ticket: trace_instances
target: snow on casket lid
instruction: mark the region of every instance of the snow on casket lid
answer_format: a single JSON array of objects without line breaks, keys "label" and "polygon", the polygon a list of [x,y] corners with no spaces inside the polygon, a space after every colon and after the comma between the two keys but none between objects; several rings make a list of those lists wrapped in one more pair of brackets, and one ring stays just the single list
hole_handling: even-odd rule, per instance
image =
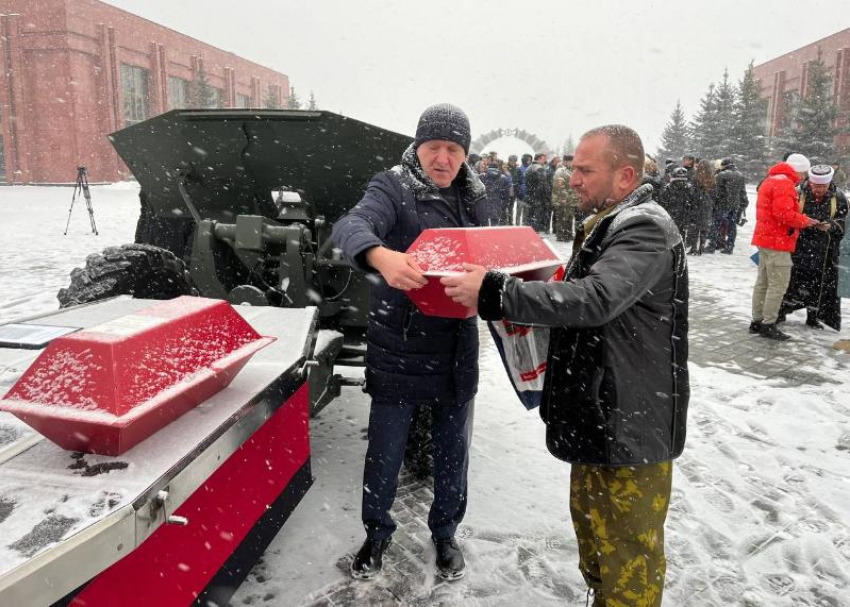
[{"label": "snow on casket lid", "polygon": [[274,341],[272,337],[262,337],[225,301],[185,296],[146,308],[129,315],[53,340],[0,402],[0,410],[9,411],[64,449],[107,455],[120,455],[228,385],[255,352]]},{"label": "snow on casket lid", "polygon": [[419,289],[407,291],[408,295],[425,315],[453,318],[467,318],[475,315],[473,310],[454,302],[445,295],[445,287],[438,282],[440,277],[462,272],[462,263],[476,264],[528,280],[548,280],[563,262],[552,249],[530,226],[500,227],[425,229],[407,251],[424,271],[429,283]]}]

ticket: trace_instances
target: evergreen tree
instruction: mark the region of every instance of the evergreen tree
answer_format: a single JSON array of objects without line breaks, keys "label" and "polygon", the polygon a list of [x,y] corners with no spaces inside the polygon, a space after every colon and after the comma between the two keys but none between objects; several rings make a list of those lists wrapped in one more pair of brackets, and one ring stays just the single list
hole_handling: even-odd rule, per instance
[{"label": "evergreen tree", "polygon": [[311,89],[308,105],[308,109],[312,111],[315,111],[319,109],[314,95],[314,93]]},{"label": "evergreen tree", "polygon": [[266,96],[264,102],[264,107],[270,109],[281,109],[281,104],[278,93],[278,88],[272,85],[268,85]]},{"label": "evergreen tree", "polygon": [[684,112],[679,101],[678,101],[662,134],[661,145],[657,153],[659,159],[670,158],[679,161],[685,154],[689,152],[691,144],[690,135]]},{"label": "evergreen tree", "polygon": [[735,151],[734,137],[735,117],[734,112],[737,93],[735,86],[730,82],[728,69],[725,69],[722,83],[716,88],[715,104],[716,120],[716,144],[715,153],[707,157],[715,159],[734,155]]},{"label": "evergreen tree", "polygon": [[302,104],[299,98],[296,93],[296,89],[293,85],[290,89],[290,94],[287,100],[286,109],[301,109]]},{"label": "evergreen tree", "polygon": [[767,107],[765,102],[761,99],[761,88],[756,80],[752,61],[738,86],[734,109],[734,123],[732,131],[732,146],[735,156],[740,160],[739,167],[750,179],[757,179],[763,175],[769,164],[766,132]]},{"label": "evergreen tree", "polygon": [[694,154],[702,158],[712,160],[720,157],[720,133],[718,127],[718,119],[719,115],[717,103],[717,94],[713,83],[700,101],[700,108],[692,122],[691,128]]},{"label": "evergreen tree", "polygon": [[564,145],[564,154],[573,154],[575,151],[575,145],[572,133],[570,133]]},{"label": "evergreen tree", "polygon": [[218,99],[215,88],[210,85],[204,69],[203,63],[199,62],[195,77],[190,86],[190,102],[193,107],[205,109],[218,107]]},{"label": "evergreen tree", "polygon": [[832,75],[821,59],[819,58],[809,64],[805,95],[795,102],[789,103],[787,108],[783,108],[788,124],[776,142],[776,147],[783,147],[790,151],[804,154],[812,161],[828,163],[833,161],[836,155],[834,140],[837,133],[836,122],[838,111],[833,99],[832,90]]}]

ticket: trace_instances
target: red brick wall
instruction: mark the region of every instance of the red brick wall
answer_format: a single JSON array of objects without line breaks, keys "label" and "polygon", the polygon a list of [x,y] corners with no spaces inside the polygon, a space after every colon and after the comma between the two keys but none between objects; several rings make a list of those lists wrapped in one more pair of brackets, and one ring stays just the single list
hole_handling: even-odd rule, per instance
[{"label": "red brick wall", "polygon": [[[820,56],[823,61],[833,72],[834,98],[839,108],[839,125],[846,125],[850,116],[850,29],[846,29],[823,39],[754,67],[755,76],[762,84],[762,98],[768,100],[768,136],[776,135],[781,125],[783,108],[782,103],[782,93],[794,91],[804,94],[808,64]],[[850,139],[847,135],[837,137],[837,145],[842,146],[850,144]]]},{"label": "red brick wall", "polygon": [[109,145],[106,135],[125,126],[121,82],[121,63],[148,69],[149,111],[151,117],[168,109],[168,76],[173,75],[190,81],[196,78],[198,68],[202,64],[209,84],[222,90],[222,106],[233,107],[237,94],[252,97],[252,106],[262,106],[270,86],[277,90],[282,103],[289,94],[289,77],[190,37],[95,0],[0,0],[0,14],[19,16],[0,17],[0,113],[5,154],[5,179],[17,183],[73,182],[78,164],[87,166],[91,182],[126,179],[128,171]]}]

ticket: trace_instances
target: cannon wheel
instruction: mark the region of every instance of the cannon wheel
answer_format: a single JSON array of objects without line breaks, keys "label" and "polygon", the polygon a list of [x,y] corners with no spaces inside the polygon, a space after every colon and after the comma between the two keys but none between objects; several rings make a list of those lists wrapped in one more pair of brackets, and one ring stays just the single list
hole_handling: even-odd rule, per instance
[{"label": "cannon wheel", "polygon": [[102,253],[87,256],[85,267],[73,269],[69,286],[60,290],[57,296],[62,308],[100,300],[120,295],[130,294],[137,298],[166,300],[182,295],[197,295],[183,261],[167,250],[144,244],[128,244],[106,248]]},{"label": "cannon wheel", "polygon": [[430,405],[419,405],[416,410],[409,429],[404,461],[404,468],[418,480],[426,480],[431,478],[433,474],[433,455],[434,449],[432,439],[432,415]]}]

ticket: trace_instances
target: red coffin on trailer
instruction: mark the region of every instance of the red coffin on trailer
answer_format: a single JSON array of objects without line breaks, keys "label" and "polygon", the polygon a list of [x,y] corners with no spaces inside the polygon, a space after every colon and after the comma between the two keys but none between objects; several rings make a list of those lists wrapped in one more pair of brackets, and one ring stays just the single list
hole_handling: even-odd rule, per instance
[{"label": "red coffin on trailer", "polygon": [[563,263],[553,250],[530,226],[428,229],[424,230],[407,251],[424,271],[429,283],[420,289],[408,291],[409,296],[425,315],[453,318],[467,318],[474,315],[474,311],[454,302],[447,296],[439,280],[443,276],[463,272],[462,264],[467,263],[479,265],[528,280],[548,280]]},{"label": "red coffin on trailer", "polygon": [[225,301],[191,297],[181,297],[54,340],[0,402],[0,410],[9,411],[64,449],[104,455],[120,455],[228,385],[253,354],[275,340],[260,335]]}]

